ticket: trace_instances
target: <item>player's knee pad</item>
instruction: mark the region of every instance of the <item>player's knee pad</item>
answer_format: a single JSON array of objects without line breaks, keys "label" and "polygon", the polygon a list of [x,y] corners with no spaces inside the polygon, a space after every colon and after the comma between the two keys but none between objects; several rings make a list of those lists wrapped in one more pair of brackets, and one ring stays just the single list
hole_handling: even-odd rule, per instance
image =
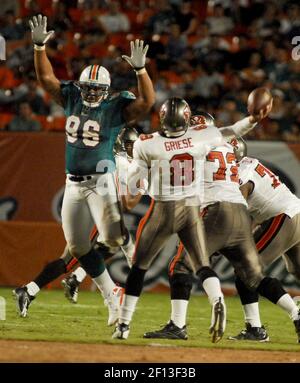
[{"label": "player's knee pad", "polygon": [[264,277],[261,281],[257,289],[257,290],[259,294],[265,297],[275,304],[276,304],[281,297],[286,294],[286,292],[283,288],[281,284],[276,278]]},{"label": "player's knee pad", "polygon": [[174,300],[189,300],[192,287],[192,276],[191,274],[181,273],[174,273],[173,275],[169,276],[170,290],[171,299]]},{"label": "player's knee pad", "polygon": [[217,274],[210,268],[210,267],[206,266],[201,268],[196,272],[196,274],[199,278],[202,284],[208,278],[212,277],[216,277],[218,278]]}]

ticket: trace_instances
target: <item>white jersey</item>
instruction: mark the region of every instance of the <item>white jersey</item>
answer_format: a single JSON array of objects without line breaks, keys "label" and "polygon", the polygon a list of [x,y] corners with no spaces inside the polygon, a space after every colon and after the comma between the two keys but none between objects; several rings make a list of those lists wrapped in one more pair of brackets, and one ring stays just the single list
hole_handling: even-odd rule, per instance
[{"label": "white jersey", "polygon": [[244,157],[239,164],[239,168],[240,184],[243,185],[250,181],[253,185],[254,188],[251,194],[247,200],[250,214],[254,219],[256,223],[260,223],[278,215],[284,213],[291,218],[300,212],[300,200],[289,190],[285,184],[280,181],[278,177],[256,159],[247,157]]},{"label": "white jersey", "polygon": [[131,163],[131,159],[128,156],[126,152],[120,152],[115,156],[116,166],[116,172],[118,183],[122,185],[127,186],[127,184],[128,170]]},{"label": "white jersey", "polygon": [[159,134],[158,132],[148,135],[141,135],[139,139],[135,142],[133,151],[134,155],[135,173],[141,172],[143,168],[143,178],[149,171],[149,185],[148,192],[150,196],[156,200],[167,201],[184,199],[190,197],[198,197],[203,185],[205,156],[213,147],[218,146],[223,143],[223,136],[216,127],[212,126],[205,127],[201,126],[188,129],[182,136],[175,138],[168,138]]},{"label": "white jersey", "polygon": [[210,205],[216,202],[226,202],[242,204],[247,207],[247,203],[240,191],[239,184],[238,166],[237,164],[233,146],[229,144],[225,144],[215,148],[209,152],[206,158],[204,170],[204,194],[203,207]]}]

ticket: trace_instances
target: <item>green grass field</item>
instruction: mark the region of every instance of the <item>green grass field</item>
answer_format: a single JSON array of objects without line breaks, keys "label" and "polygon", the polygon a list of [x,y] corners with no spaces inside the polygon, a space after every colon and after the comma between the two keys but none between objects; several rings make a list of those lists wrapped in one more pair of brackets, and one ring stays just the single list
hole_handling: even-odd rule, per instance
[{"label": "green grass field", "polygon": [[[107,309],[103,304],[102,297],[96,292],[80,292],[78,303],[74,305],[68,302],[65,298],[62,291],[45,290],[40,293],[37,298],[31,305],[28,318],[21,318],[16,314],[15,302],[11,293],[11,289],[0,289],[0,295],[6,299],[6,321],[0,321],[0,339],[36,340],[80,342],[85,343],[106,343],[114,344],[120,342],[111,338],[112,328],[107,327]],[[208,335],[208,329],[210,321],[210,308],[206,297],[200,296],[192,298],[189,306],[188,325],[189,340],[185,341],[159,340],[148,340],[142,338],[143,332],[156,329],[165,324],[169,317],[169,294],[144,293],[141,298],[132,323],[130,338],[122,344],[141,345],[153,344],[198,347],[206,347],[296,351],[300,351],[300,346],[296,342],[296,336],[293,325],[286,314],[280,308],[262,299],[260,305],[263,322],[267,328],[271,339],[270,343],[236,342],[230,341],[225,338],[217,344],[212,344]],[[238,298],[234,297],[227,297],[228,320],[227,324],[226,335],[234,335],[240,331],[243,325],[242,310]]]}]

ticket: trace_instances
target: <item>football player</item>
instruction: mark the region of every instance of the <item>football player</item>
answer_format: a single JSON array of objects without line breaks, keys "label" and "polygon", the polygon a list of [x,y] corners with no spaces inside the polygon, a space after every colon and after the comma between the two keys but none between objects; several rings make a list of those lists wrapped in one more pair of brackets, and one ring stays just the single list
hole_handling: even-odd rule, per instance
[{"label": "football player", "polygon": [[[208,126],[198,125],[189,130],[191,113],[189,106],[184,99],[177,98],[170,98],[160,108],[160,131],[154,134],[141,136],[134,144],[134,159],[136,166],[136,174],[145,175],[151,167],[151,177],[148,192],[152,199],[152,203],[146,215],[141,221],[137,233],[136,246],[133,266],[130,271],[126,282],[125,293],[119,321],[112,338],[126,339],[129,335],[129,327],[137,302],[142,290],[145,274],[153,261],[172,234],[177,233],[180,239],[188,250],[194,270],[202,283],[212,306],[212,317],[210,329],[213,342],[217,342],[222,338],[225,328],[226,318],[225,305],[218,277],[210,267],[205,242],[205,238],[199,214],[199,207],[193,198],[198,195],[201,187],[202,179],[200,171],[194,167],[200,164],[213,146],[218,146],[223,142],[224,138],[246,133],[254,127],[256,122],[269,113],[271,106],[258,112],[258,116],[250,116],[233,125],[219,130],[213,125]],[[132,177],[136,178],[133,171]]]},{"label": "football player", "polygon": [[[299,337],[299,311],[295,303],[282,287],[278,280],[263,276],[262,267],[255,246],[252,234],[250,218],[247,211],[247,204],[239,189],[239,180],[238,169],[235,156],[235,146],[224,144],[215,148],[207,154],[204,170],[204,200],[201,207],[207,242],[208,255],[220,252],[225,255],[233,266],[236,274],[244,283],[250,291],[254,291],[264,296],[288,312],[294,322],[296,330]],[[184,247],[181,242],[177,253],[171,262],[169,268],[169,276],[171,292],[171,319],[163,329],[157,331],[145,333],[144,338],[187,339],[186,322],[186,312],[192,286],[192,269],[189,257],[184,251]],[[197,116],[192,119],[197,125],[202,116]],[[210,117],[208,123],[213,124]]]},{"label": "football player", "polygon": [[113,147],[117,136],[127,122],[139,119],[149,111],[156,99],[151,80],[145,68],[146,54],[148,49],[140,39],[131,43],[131,56],[122,56],[136,72],[139,94],[137,98],[131,93],[126,91],[113,95],[109,95],[110,81],[110,74],[105,68],[99,65],[91,65],[83,70],[78,81],[61,82],[56,77],[46,52],[46,43],[55,31],[47,31],[47,18],[40,15],[29,20],[34,46],[34,62],[37,78],[41,85],[64,110],[67,117],[65,129],[66,133],[66,185],[62,208],[62,226],[70,254],[78,259],[81,265],[108,299],[112,293],[112,283],[105,267],[103,257],[93,248],[89,239],[89,234],[94,223],[101,234],[106,246],[120,246],[127,240],[118,199],[114,176],[115,164],[113,152]]},{"label": "football player", "polygon": [[[71,256],[67,245],[61,257],[47,264],[40,274],[33,280],[24,286],[16,288],[13,292],[16,299],[17,309],[21,317],[26,317],[28,312],[29,306],[35,298],[40,290],[60,276],[72,270],[78,263],[77,259]],[[125,128],[119,135],[114,149],[116,157],[117,171],[119,182],[121,184],[126,182],[126,176],[132,154],[133,143],[139,136],[138,132],[132,128]],[[76,303],[78,296],[78,286],[83,281],[86,276],[85,270],[80,266],[69,276],[62,281],[66,296],[71,302]],[[109,313],[108,321],[108,325],[114,324],[119,314],[119,309],[120,301],[122,297],[123,289],[111,282],[112,289],[112,293],[109,297],[105,297],[105,304],[107,305]],[[119,251],[119,247],[108,247],[101,243],[101,237],[95,227],[90,236],[91,242],[96,250],[106,259],[110,258],[114,254]],[[134,242],[129,232],[128,233],[129,240],[121,246],[121,249],[127,259],[129,266],[131,266],[134,249]],[[125,208],[129,210],[133,202],[126,197],[123,201]],[[144,192],[141,188],[139,195],[139,200]],[[126,154],[121,152],[126,150]]]},{"label": "football player", "polygon": [[[249,211],[252,218],[255,229],[254,234],[255,243],[263,266],[267,267],[277,259],[282,256],[285,262],[288,272],[294,275],[297,280],[300,280],[300,201],[276,175],[255,158],[246,157],[246,153],[244,150],[244,155],[239,164],[239,174],[241,190],[248,203]],[[266,331],[262,326],[259,313],[258,298],[258,294],[254,291],[250,291],[238,276],[236,279],[236,287],[240,297],[243,307],[246,329],[242,330],[238,335],[229,337],[232,340],[250,340],[264,342],[270,340]],[[299,335],[299,320],[295,324]],[[292,317],[292,319],[296,319],[296,316]]]},{"label": "football player", "polygon": [[[147,185],[140,187],[139,192],[135,195],[130,195],[127,191],[127,175],[132,159],[133,144],[138,139],[139,135],[137,131],[133,128],[128,128],[123,130],[117,139],[115,147],[115,155],[118,177],[119,190],[121,197],[123,210],[131,210],[140,201],[145,192]],[[65,295],[71,302],[76,303],[78,298],[78,288],[80,284],[86,276],[86,273],[82,267],[78,267],[75,271],[65,278],[62,282],[65,291]],[[129,234],[130,239],[127,244],[123,245],[120,247],[125,256],[126,256],[129,267],[131,267],[134,250],[134,242]],[[120,249],[118,248],[108,248],[106,252],[105,258],[108,259]],[[102,239],[98,237],[98,244]]]}]

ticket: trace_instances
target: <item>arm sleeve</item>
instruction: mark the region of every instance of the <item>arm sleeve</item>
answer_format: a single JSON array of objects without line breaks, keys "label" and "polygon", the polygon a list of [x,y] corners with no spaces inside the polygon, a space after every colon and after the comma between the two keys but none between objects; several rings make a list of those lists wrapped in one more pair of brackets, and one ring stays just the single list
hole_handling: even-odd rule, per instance
[{"label": "arm sleeve", "polygon": [[221,127],[219,130],[222,134],[227,140],[236,137],[243,136],[246,134],[255,127],[257,123],[253,124],[249,122],[249,117],[247,117],[243,119],[230,126],[225,127]]}]

